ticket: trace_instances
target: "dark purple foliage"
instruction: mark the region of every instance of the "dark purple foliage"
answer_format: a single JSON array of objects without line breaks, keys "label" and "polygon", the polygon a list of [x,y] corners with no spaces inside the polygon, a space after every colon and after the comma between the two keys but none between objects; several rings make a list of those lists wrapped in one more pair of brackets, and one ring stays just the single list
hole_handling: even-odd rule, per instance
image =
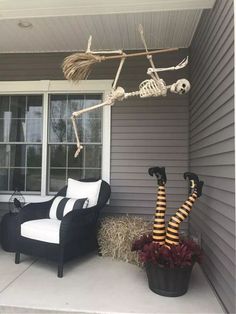
[{"label": "dark purple foliage", "polygon": [[179,245],[171,245],[169,248],[156,242],[152,242],[152,235],[151,234],[147,235],[144,235],[139,239],[134,242],[132,246],[132,251],[137,251],[139,256],[140,261],[144,263],[148,261],[152,262],[154,264],[159,264],[169,268],[190,266],[195,262],[201,263],[202,259],[202,254],[203,254],[202,250],[193,240],[189,240],[183,239],[181,240]]},{"label": "dark purple foliage", "polygon": [[144,234],[144,235],[140,237],[141,238],[137,240],[133,243],[131,251],[138,251],[143,249],[144,245],[152,242],[152,235],[150,234]]}]

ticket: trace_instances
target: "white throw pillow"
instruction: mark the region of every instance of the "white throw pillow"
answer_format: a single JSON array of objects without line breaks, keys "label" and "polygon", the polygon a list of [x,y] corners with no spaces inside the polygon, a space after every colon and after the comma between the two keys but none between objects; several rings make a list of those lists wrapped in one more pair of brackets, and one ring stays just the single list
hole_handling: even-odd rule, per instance
[{"label": "white throw pillow", "polygon": [[63,217],[68,213],[73,210],[79,210],[77,209],[87,208],[89,203],[87,198],[79,199],[63,197],[64,196],[57,196],[53,201],[49,212],[49,216],[51,219],[55,219],[62,220]]},{"label": "white throw pillow", "polygon": [[68,185],[67,190],[66,197],[79,199],[82,198],[88,198],[89,202],[89,206],[87,207],[92,207],[96,205],[98,201],[99,194],[102,180],[99,180],[95,182],[83,182],[79,181],[69,178],[68,181]]}]

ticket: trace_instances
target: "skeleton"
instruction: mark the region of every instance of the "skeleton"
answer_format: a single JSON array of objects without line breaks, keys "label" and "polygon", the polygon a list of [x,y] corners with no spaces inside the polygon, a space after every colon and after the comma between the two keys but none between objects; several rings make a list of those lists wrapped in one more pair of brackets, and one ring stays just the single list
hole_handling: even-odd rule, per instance
[{"label": "skeleton", "polygon": [[[158,72],[177,70],[184,68],[188,63],[188,57],[182,60],[178,65],[166,68],[156,68],[152,59],[152,54],[178,50],[176,49],[164,49],[162,50],[148,51],[142,27],[140,24],[139,29],[140,35],[146,51],[141,53],[125,54],[122,50],[110,51],[91,51],[91,47],[92,37],[89,38],[86,52],[82,54],[73,55],[66,58],[63,65],[63,70],[66,78],[71,79],[76,81],[87,78],[90,71],[90,66],[94,63],[110,59],[115,59],[120,58],[120,62],[115,77],[110,94],[106,98],[102,103],[74,112],[71,117],[77,143],[77,148],[74,157],[77,157],[83,147],[80,143],[79,135],[76,123],[76,118],[85,113],[106,106],[112,106],[118,101],[122,101],[131,97],[137,96],[142,98],[166,96],[168,91],[177,94],[182,95],[186,93],[190,90],[190,84],[188,80],[184,79],[180,79],[171,85],[166,85],[165,81],[159,77]],[[151,77],[141,82],[137,91],[126,92],[123,87],[117,86],[117,83],[126,58],[131,57],[137,56],[145,54],[150,63],[151,67],[147,69],[147,74]],[[114,54],[114,56],[104,56],[107,54]]]}]

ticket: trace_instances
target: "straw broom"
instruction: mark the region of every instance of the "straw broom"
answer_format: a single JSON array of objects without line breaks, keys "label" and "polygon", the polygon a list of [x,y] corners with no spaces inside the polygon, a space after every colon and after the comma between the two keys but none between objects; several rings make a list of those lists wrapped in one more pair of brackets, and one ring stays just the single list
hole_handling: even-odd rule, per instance
[{"label": "straw broom", "polygon": [[134,53],[127,54],[125,53],[118,55],[107,56],[94,54],[89,52],[80,53],[76,53],[69,56],[65,58],[62,67],[65,78],[72,81],[78,82],[78,81],[87,79],[94,65],[100,62],[108,60],[127,58],[134,57],[144,56],[163,53],[168,52],[177,51],[179,48],[170,48],[166,49],[156,50],[146,52]]}]

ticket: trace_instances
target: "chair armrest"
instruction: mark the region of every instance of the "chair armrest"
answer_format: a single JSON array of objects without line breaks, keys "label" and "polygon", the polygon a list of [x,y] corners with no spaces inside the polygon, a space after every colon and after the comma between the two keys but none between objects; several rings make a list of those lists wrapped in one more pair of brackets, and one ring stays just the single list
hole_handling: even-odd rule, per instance
[{"label": "chair armrest", "polygon": [[69,242],[79,236],[84,230],[85,229],[89,228],[89,226],[95,226],[98,218],[98,208],[99,207],[95,206],[90,208],[84,209],[73,210],[64,216],[62,219],[60,227],[60,244]]},{"label": "chair armrest", "polygon": [[45,202],[35,203],[30,203],[24,206],[20,211],[18,217],[20,224],[21,224],[27,221],[32,220],[47,218],[48,218],[48,213],[54,198],[53,198],[50,200]]}]

